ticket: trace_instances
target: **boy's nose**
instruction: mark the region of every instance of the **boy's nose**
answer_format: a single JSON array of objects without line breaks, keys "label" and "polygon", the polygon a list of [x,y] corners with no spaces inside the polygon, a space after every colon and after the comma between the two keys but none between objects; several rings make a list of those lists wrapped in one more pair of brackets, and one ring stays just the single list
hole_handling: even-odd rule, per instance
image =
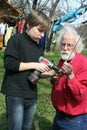
[{"label": "boy's nose", "polygon": [[44,37],[44,32],[41,32],[41,37]]}]

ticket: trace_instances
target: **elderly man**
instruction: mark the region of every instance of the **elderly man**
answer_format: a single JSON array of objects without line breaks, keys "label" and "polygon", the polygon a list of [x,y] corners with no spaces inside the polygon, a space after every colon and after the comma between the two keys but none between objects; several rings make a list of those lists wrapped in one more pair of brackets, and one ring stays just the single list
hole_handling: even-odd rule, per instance
[{"label": "elderly man", "polygon": [[60,32],[57,40],[60,46],[60,52],[61,58],[58,64],[59,69],[59,73],[54,76],[51,81],[52,85],[52,93],[51,95],[52,103],[56,111],[56,114],[53,122],[52,129],[53,130],[87,130],[87,59],[84,55],[80,54],[84,47],[84,45],[81,38],[77,32],[73,27],[64,27]]}]

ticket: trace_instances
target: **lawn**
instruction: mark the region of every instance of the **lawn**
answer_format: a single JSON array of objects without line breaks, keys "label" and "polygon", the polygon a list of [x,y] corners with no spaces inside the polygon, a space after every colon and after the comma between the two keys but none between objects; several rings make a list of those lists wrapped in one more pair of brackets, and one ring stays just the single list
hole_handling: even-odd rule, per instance
[{"label": "lawn", "polygon": [[[50,96],[51,92],[51,88],[50,79],[41,79],[40,81],[39,79],[38,86],[38,102],[36,112],[34,118],[34,119],[31,130],[35,130],[36,127],[36,130],[38,130],[38,125],[39,127],[39,129],[42,130],[49,130],[51,128],[52,122],[55,112],[55,111],[51,103]],[[5,105],[5,99],[4,94],[3,96],[0,92],[0,130],[6,130],[6,120]],[[0,50],[0,89],[1,87],[2,82],[3,78],[4,72],[3,60],[3,56],[4,50]],[[53,59],[55,64],[56,64],[58,59],[57,56],[58,58],[57,50],[55,53],[53,52],[49,54],[45,54],[48,60],[49,59],[51,61],[53,61]]]},{"label": "lawn", "polygon": [[[50,130],[51,128],[52,123],[54,115],[55,115],[55,111],[51,103],[50,94],[51,96],[51,88],[50,79],[41,79],[40,81],[39,79],[38,86],[38,102],[36,111],[33,122],[31,130]],[[6,117],[5,108],[5,103],[4,94],[3,96],[0,92],[0,130],[6,130],[6,119],[5,115]],[[45,54],[46,58],[50,60],[50,61],[54,61],[54,62],[56,65],[59,59],[59,57],[58,50],[55,50],[57,51],[51,53],[47,53]],[[0,50],[0,87],[1,85],[4,73],[3,60],[3,54],[4,50]],[[87,52],[86,50],[83,52],[85,56],[86,54],[87,56]],[[38,127],[39,125],[39,129]]]}]

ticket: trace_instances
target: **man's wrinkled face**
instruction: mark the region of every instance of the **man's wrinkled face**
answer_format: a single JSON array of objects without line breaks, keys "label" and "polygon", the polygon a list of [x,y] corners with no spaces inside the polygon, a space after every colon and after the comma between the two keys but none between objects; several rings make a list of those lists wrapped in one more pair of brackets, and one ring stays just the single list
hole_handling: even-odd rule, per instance
[{"label": "man's wrinkled face", "polygon": [[75,55],[76,51],[75,53],[75,49],[76,39],[75,34],[71,34],[68,33],[64,34],[61,45],[61,58],[64,60],[68,60],[72,59]]}]

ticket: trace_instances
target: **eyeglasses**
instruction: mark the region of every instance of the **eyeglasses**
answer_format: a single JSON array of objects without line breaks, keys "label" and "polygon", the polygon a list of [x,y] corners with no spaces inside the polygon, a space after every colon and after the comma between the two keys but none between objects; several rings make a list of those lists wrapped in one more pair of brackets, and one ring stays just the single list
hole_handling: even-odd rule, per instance
[{"label": "eyeglasses", "polygon": [[60,45],[63,47],[67,46],[67,48],[73,48],[75,46],[73,44],[67,43],[69,44],[63,43]]}]

